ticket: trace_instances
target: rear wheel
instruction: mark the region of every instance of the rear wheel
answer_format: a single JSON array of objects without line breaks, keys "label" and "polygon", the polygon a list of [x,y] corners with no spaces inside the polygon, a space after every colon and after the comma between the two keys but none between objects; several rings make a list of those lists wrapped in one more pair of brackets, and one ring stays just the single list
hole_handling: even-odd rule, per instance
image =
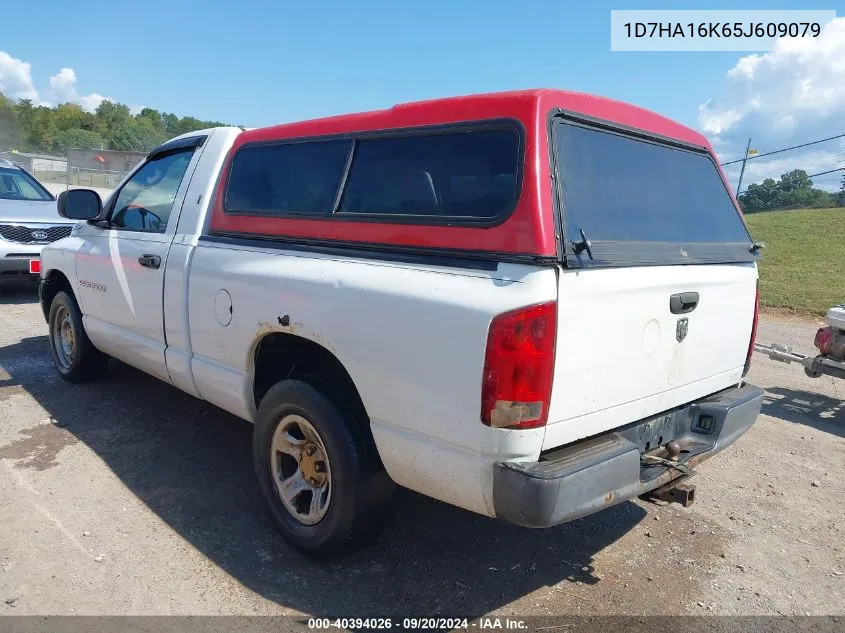
[{"label": "rear wheel", "polygon": [[372,462],[352,424],[330,400],[310,384],[296,380],[285,380],[272,387],[263,398],[259,407],[253,438],[253,457],[260,490],[274,523],[289,542],[312,557],[326,559],[357,547],[381,533],[385,523],[385,514],[392,486],[383,470]]},{"label": "rear wheel", "polygon": [[52,301],[48,319],[50,347],[54,364],[61,377],[72,382],[83,382],[103,375],[107,369],[108,357],[93,346],[84,330],[81,312],[74,297],[66,292],[60,291],[55,296]]}]

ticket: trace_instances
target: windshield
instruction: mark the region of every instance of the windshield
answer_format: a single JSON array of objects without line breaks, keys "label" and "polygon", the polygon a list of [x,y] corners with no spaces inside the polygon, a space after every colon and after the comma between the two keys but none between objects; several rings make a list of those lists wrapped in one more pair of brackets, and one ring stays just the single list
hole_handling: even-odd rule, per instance
[{"label": "windshield", "polygon": [[593,256],[608,263],[692,263],[698,261],[749,259],[750,237],[714,162],[706,154],[612,132],[567,123],[556,126],[555,138],[567,239],[570,243],[582,241],[581,230],[591,243]]},{"label": "windshield", "polygon": [[0,199],[11,200],[40,201],[50,201],[54,199],[51,194],[33,178],[25,172],[19,169],[0,167]]}]

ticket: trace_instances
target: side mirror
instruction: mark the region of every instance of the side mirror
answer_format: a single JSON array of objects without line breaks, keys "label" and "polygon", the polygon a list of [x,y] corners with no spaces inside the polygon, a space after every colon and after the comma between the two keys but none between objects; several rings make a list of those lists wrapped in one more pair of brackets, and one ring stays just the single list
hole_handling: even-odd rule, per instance
[{"label": "side mirror", "polygon": [[96,220],[101,219],[102,209],[102,202],[98,193],[89,189],[71,189],[60,193],[58,197],[57,204],[58,213],[62,217],[74,220]]}]

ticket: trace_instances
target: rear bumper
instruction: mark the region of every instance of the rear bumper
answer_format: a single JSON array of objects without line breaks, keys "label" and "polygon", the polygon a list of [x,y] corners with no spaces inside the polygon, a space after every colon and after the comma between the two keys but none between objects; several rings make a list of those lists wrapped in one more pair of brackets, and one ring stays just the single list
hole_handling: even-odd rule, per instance
[{"label": "rear bumper", "polygon": [[36,273],[31,274],[29,271],[29,264],[31,259],[39,259],[39,252],[30,254],[25,254],[0,257],[0,282],[5,279],[26,278],[37,279],[39,275]]},{"label": "rear bumper", "polygon": [[760,413],[763,397],[763,389],[747,384],[741,387],[727,389],[673,411],[545,454],[538,463],[500,462],[495,465],[493,498],[496,517],[526,527],[547,527],[579,518],[661,487],[685,475],[678,469],[641,460],[642,453],[668,457],[660,448],[673,439],[683,450],[676,463],[691,467],[703,461],[730,445],[750,428]]}]

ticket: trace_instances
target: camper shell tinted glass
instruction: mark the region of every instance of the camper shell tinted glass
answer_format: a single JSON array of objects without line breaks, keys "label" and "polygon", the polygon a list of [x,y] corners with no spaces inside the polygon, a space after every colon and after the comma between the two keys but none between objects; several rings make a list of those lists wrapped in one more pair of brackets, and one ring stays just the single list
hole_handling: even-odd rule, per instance
[{"label": "camper shell tinted glass", "polygon": [[332,213],[336,196],[352,145],[352,140],[321,141],[246,146],[237,153],[233,161],[226,193],[225,204],[227,209],[250,214],[300,214],[307,215]]},{"label": "camper shell tinted glass", "polygon": [[239,148],[232,161],[224,196],[224,211],[228,214],[259,215],[364,221],[454,225],[471,224],[491,225],[503,221],[515,207],[520,194],[524,153],[522,129],[514,122],[480,122],[430,129],[409,129],[345,135],[341,138],[320,138],[249,144]]},{"label": "camper shell tinted glass", "polygon": [[[712,158],[707,152],[609,128],[597,127],[572,121],[558,120],[553,126],[553,150],[558,172],[558,193],[565,229],[567,258],[586,266],[733,262],[754,260],[752,241]],[[572,245],[583,241],[581,231],[590,243],[590,254],[585,249],[575,257]]]},{"label": "camper shell tinted glass", "polygon": [[519,139],[514,130],[500,129],[397,138],[365,139],[357,143],[349,177],[338,212],[343,213],[423,216],[491,220],[506,213],[513,205],[517,196]]}]

